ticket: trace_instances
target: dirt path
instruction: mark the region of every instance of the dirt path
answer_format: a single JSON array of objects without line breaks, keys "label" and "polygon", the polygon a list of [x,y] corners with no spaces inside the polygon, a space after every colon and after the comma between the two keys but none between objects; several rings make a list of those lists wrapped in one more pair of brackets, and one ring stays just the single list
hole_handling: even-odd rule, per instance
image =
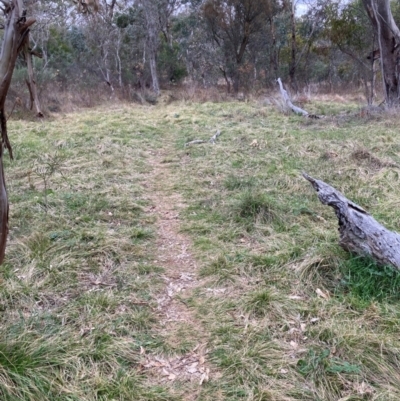
[{"label": "dirt path", "polygon": [[[147,198],[151,200],[152,207],[147,211],[156,217],[157,234],[157,253],[154,258],[154,262],[164,269],[163,278],[165,282],[165,287],[164,291],[157,300],[160,323],[162,334],[178,332],[183,323],[193,327],[198,331],[199,342],[191,351],[183,355],[169,357],[150,355],[146,355],[146,362],[145,367],[162,382],[189,381],[199,386],[209,379],[210,371],[206,361],[205,337],[203,333],[201,324],[197,321],[194,311],[190,310],[179,298],[187,298],[200,283],[197,278],[197,265],[192,253],[192,247],[191,240],[180,232],[180,212],[185,206],[183,198],[180,194],[173,191],[173,181],[168,163],[162,163],[169,151],[154,151],[148,154],[148,162],[151,167],[151,171],[148,178]],[[185,396],[185,400],[196,400],[196,395],[192,393]]]}]

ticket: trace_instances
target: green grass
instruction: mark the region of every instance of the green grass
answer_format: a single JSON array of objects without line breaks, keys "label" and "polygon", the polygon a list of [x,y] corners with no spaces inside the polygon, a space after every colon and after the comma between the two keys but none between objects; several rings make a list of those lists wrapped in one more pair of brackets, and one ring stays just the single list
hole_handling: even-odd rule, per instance
[{"label": "green grass", "polygon": [[[154,251],[154,219],[143,211],[149,204],[142,185],[147,173],[144,139],[132,134],[127,125],[140,126],[123,107],[116,118],[97,110],[75,115],[70,115],[39,123],[17,121],[10,123],[10,132],[16,151],[15,162],[6,162],[11,208],[11,227],[6,262],[1,268],[2,285],[0,291],[2,310],[0,337],[0,398],[7,400],[168,400],[179,399],[183,390],[149,382],[142,373],[141,346],[158,353],[166,347],[166,337],[158,334],[157,315],[154,308],[155,299],[162,288],[161,269],[149,262]],[[38,135],[37,123],[43,127]]]},{"label": "green grass", "polygon": [[[198,107],[197,114],[208,114],[208,127],[217,127],[223,132],[215,146],[200,145],[183,149],[181,140],[176,138],[176,152],[181,155],[182,162],[171,167],[181,183],[175,187],[186,195],[188,205],[185,231],[191,235],[201,261],[200,273],[216,291],[224,289],[223,295],[210,295],[209,291],[194,302],[211,336],[210,345],[212,362],[219,368],[221,378],[212,383],[213,392],[225,400],[258,399],[279,400],[396,399],[399,395],[394,383],[398,380],[397,361],[387,357],[382,358],[376,347],[377,343],[386,344],[394,353],[400,344],[393,337],[393,324],[398,316],[397,299],[397,273],[390,269],[372,266],[370,262],[347,255],[338,245],[337,222],[332,210],[321,205],[313,191],[301,176],[301,170],[328,182],[365,207],[391,229],[398,229],[400,213],[396,205],[398,173],[393,164],[399,161],[398,152],[392,150],[399,140],[390,116],[390,128],[383,120],[366,122],[355,116],[343,117],[337,104],[326,104],[323,109],[337,114],[322,120],[312,121],[293,116],[283,116],[254,104],[205,104]],[[213,399],[204,387],[203,399]],[[396,376],[388,381],[386,369]]]},{"label": "green grass", "polygon": [[[359,106],[325,101],[307,104],[311,112],[331,114],[324,119],[312,120],[281,114],[272,107],[254,103],[177,103],[148,107],[118,105],[66,115],[42,122],[9,121],[9,134],[14,147],[15,161],[4,160],[10,200],[10,234],[5,263],[0,268],[0,398],[6,400],[88,400],[187,400],[221,401],[364,400],[387,401],[400,399],[400,339],[399,272],[377,266],[370,260],[349,255],[338,246],[337,222],[333,210],[320,204],[314,191],[301,175],[301,170],[332,185],[365,208],[391,230],[400,227],[399,188],[400,142],[399,123],[393,116],[367,121],[345,111]],[[148,210],[157,209],[149,184],[154,167],[149,161],[157,151],[166,175],[158,184],[164,202],[176,202],[175,194],[182,197],[176,206],[180,221],[180,232],[192,242],[194,287],[176,297],[189,311],[176,323],[161,325],[157,299],[165,292],[165,265],[154,257],[161,248],[156,216]],[[204,362],[209,368],[208,380],[168,379],[146,367],[146,357],[158,361],[189,357],[199,345],[204,351]],[[216,144],[183,145],[192,139],[209,139],[216,130],[222,131]]]},{"label": "green grass", "polygon": [[381,302],[397,303],[400,299],[400,272],[389,266],[378,266],[375,261],[361,257],[354,257],[344,261],[340,267],[342,275],[342,288],[343,292],[362,301],[369,303],[376,301]]}]

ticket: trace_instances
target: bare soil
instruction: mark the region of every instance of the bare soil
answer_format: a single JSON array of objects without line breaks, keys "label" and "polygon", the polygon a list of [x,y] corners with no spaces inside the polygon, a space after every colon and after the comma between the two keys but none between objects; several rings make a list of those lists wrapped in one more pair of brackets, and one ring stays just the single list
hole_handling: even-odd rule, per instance
[{"label": "bare soil", "polygon": [[[157,229],[156,238],[157,249],[153,262],[164,269],[163,278],[165,285],[164,289],[157,299],[157,308],[160,327],[163,335],[178,332],[183,323],[195,328],[199,341],[193,349],[183,355],[166,356],[144,355],[145,359],[144,367],[160,382],[189,381],[199,386],[210,378],[210,370],[206,362],[206,339],[201,324],[195,316],[195,312],[186,306],[183,300],[189,297],[194,289],[201,285],[197,277],[197,263],[193,255],[191,239],[180,232],[181,223],[179,214],[185,206],[182,196],[173,190],[173,177],[168,163],[163,163],[169,151],[153,151],[148,154],[148,162],[151,167],[147,182],[147,198],[152,202],[148,212],[155,216]],[[191,400],[196,399],[196,394],[187,394],[184,399]]]}]

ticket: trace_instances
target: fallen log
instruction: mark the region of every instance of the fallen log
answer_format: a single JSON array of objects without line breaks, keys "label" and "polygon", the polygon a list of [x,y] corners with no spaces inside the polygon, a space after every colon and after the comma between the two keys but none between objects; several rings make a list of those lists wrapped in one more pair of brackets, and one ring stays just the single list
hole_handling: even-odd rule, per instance
[{"label": "fallen log", "polygon": [[367,212],[361,207],[349,200],[341,193],[331,186],[322,181],[315,179],[303,172],[303,177],[309,181],[318,194],[318,197],[322,204],[333,207],[339,223],[340,245],[344,250],[363,256],[371,256],[379,265],[390,265],[400,270],[400,234],[390,231],[378,222]]},{"label": "fallen log", "polygon": [[309,113],[306,111],[294,105],[293,104],[287,92],[283,87],[283,86],[282,82],[280,78],[278,78],[277,81],[280,87],[280,91],[283,98],[286,104],[294,113],[299,114],[305,116],[309,116]]}]

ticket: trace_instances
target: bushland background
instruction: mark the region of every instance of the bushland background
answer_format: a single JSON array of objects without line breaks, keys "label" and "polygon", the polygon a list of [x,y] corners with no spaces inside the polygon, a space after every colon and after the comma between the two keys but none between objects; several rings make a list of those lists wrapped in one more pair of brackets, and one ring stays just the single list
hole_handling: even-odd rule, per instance
[{"label": "bushland background", "polygon": [[[150,2],[130,1],[94,1],[77,3],[38,1],[30,4],[29,15],[33,15],[38,19],[31,29],[31,50],[42,58],[33,57],[40,100],[44,109],[53,112],[91,106],[107,100],[124,100],[142,103],[156,103],[160,89],[166,90],[171,99],[223,100],[234,96],[241,98],[267,95],[277,88],[276,80],[279,76],[293,93],[306,97],[318,93],[353,93],[369,103],[384,101],[381,86],[377,38],[362,1],[316,1],[312,2],[260,0],[223,2],[219,0],[199,1],[159,0]],[[23,105],[17,104],[15,110],[29,108],[29,96],[26,84],[27,71],[25,61],[21,57],[15,70],[9,100],[11,106],[18,96]],[[391,7],[395,20],[400,18],[399,2],[392,2]]]}]

